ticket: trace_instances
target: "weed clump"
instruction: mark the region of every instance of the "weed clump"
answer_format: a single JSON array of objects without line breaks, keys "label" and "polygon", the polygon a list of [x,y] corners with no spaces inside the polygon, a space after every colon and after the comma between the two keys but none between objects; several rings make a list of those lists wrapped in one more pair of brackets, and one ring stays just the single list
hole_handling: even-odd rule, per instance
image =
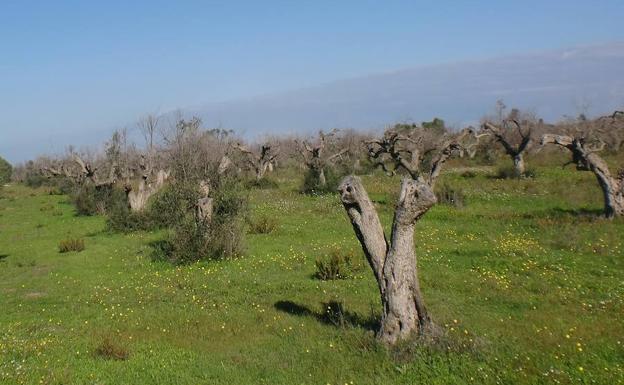
[{"label": "weed clump", "polygon": [[348,170],[334,166],[329,166],[324,169],[323,173],[325,178],[325,184],[321,184],[321,177],[320,172],[314,169],[307,169],[305,173],[302,185],[300,189],[300,193],[311,195],[319,195],[335,193],[342,177],[348,174]]},{"label": "weed clump", "polygon": [[360,269],[360,265],[356,261],[355,251],[351,250],[346,251],[339,248],[332,248],[329,253],[316,259],[315,263],[316,267],[316,277],[321,280],[328,280],[347,279],[352,277],[354,272]]},{"label": "weed clump", "polygon": [[127,348],[121,345],[109,337],[104,337],[97,346],[94,351],[94,355],[101,358],[111,360],[118,360],[122,361],[128,359],[130,354]]},{"label": "weed clump", "polygon": [[88,216],[101,214],[105,214],[112,210],[116,209],[120,205],[127,205],[127,198],[125,192],[120,188],[109,186],[96,186],[90,183],[86,183],[75,187],[70,196],[77,214],[83,216]]},{"label": "weed clump", "polygon": [[253,219],[253,218],[248,220],[249,228],[249,232],[253,234],[268,234],[272,233],[277,230],[278,226],[278,222],[276,218],[266,215],[262,215],[257,218]]},{"label": "weed clump", "polygon": [[274,180],[272,178],[264,177],[264,178],[257,180],[258,179],[253,179],[246,182],[246,187],[248,188],[265,189],[274,189],[278,188],[278,183]]},{"label": "weed clump", "polygon": [[444,184],[435,192],[438,203],[450,205],[459,208],[464,207],[466,202],[466,198],[463,189],[459,188],[453,187],[447,184]]},{"label": "weed clump", "polygon": [[79,252],[84,250],[85,248],[84,240],[80,238],[71,238],[65,239],[60,241],[58,248],[60,253],[73,252],[71,251]]},{"label": "weed clump", "polygon": [[531,168],[527,168],[522,175],[518,176],[515,169],[510,165],[502,165],[497,168],[495,176],[496,179],[509,179],[528,178],[532,178],[536,177],[536,171]]}]

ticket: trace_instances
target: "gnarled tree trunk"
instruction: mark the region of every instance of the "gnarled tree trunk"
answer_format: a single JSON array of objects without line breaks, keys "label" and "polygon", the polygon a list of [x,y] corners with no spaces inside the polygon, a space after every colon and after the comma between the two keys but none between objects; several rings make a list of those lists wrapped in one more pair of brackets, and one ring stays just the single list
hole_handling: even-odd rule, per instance
[{"label": "gnarled tree trunk", "polygon": [[624,172],[622,172],[616,177],[612,177],[605,161],[597,155],[593,153],[586,154],[586,162],[590,169],[595,175],[602,190],[604,201],[604,210],[606,218],[611,218],[624,215]]},{"label": "gnarled tree trunk", "polygon": [[436,198],[429,184],[420,179],[416,180],[407,178],[403,179],[400,196],[393,222],[391,240],[388,244],[376,211],[359,178],[354,176],[348,176],[340,184],[341,199],[377,281],[383,308],[381,327],[378,333],[378,338],[385,343],[391,345],[416,333],[422,333],[433,324],[427,313],[421,292],[417,272],[417,265],[413,239],[415,222],[435,204]]},{"label": "gnarled tree trunk", "polygon": [[606,162],[600,156],[595,153],[596,149],[589,148],[583,138],[574,138],[570,136],[547,134],[542,137],[542,144],[555,144],[568,149],[572,152],[572,158],[578,170],[589,170],[593,172],[603,192],[604,204],[604,213],[607,218],[611,218],[624,215],[624,171],[620,171],[619,175],[612,176]]},{"label": "gnarled tree trunk", "polygon": [[210,184],[206,181],[201,181],[200,184],[200,188],[199,188],[201,196],[198,200],[196,207],[196,220],[198,224],[207,224],[211,222],[213,211],[213,198],[209,197],[210,191]]},{"label": "gnarled tree trunk", "polygon": [[524,160],[523,155],[522,153],[518,153],[513,156],[514,172],[516,177],[521,177],[525,175],[526,169]]},{"label": "gnarled tree trunk", "polygon": [[147,205],[149,198],[162,188],[169,175],[169,173],[163,170],[159,170],[156,176],[155,182],[147,184],[146,177],[142,178],[139,183],[138,189],[134,189],[130,187],[127,187],[126,191],[130,208],[134,212],[139,212],[144,210]]}]

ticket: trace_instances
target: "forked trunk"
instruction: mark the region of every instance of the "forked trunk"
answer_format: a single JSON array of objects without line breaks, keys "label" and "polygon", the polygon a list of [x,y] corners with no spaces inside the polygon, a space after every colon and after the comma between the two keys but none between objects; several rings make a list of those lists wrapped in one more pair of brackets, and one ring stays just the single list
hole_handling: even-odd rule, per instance
[{"label": "forked trunk", "polygon": [[514,170],[515,176],[517,177],[521,177],[525,175],[526,169],[525,164],[522,153],[520,153],[513,156]]},{"label": "forked trunk", "polygon": [[339,188],[341,199],[369,263],[377,279],[383,310],[380,330],[377,337],[386,344],[392,345],[415,334],[426,332],[431,325],[420,289],[417,273],[417,266],[414,245],[414,227],[419,218],[435,204],[436,198],[430,186],[422,180],[403,179],[400,196],[393,222],[391,241],[388,245],[375,209],[358,177],[350,176],[344,179]]}]

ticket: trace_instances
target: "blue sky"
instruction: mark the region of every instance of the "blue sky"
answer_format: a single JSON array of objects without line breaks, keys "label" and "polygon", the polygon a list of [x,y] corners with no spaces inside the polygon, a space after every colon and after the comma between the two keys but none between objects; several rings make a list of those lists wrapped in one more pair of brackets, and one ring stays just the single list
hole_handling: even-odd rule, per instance
[{"label": "blue sky", "polygon": [[[0,153],[7,153],[10,160],[22,160],[32,152],[15,150],[42,140],[37,149],[58,151],[71,136],[97,135],[128,124],[144,113],[249,97],[317,85],[340,79],[427,65],[624,40],[622,21],[624,1],[298,1],[132,1],[22,1],[2,0],[0,4]],[[63,143],[56,143],[54,137],[63,138]]]}]

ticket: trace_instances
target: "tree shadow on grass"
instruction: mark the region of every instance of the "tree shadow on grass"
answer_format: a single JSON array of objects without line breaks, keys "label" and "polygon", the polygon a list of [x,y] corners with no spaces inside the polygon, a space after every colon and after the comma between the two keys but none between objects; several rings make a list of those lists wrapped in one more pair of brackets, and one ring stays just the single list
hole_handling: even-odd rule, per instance
[{"label": "tree shadow on grass", "polygon": [[0,262],[4,261],[4,259],[5,259],[10,255],[8,254],[0,254]]},{"label": "tree shadow on grass", "polygon": [[337,301],[331,301],[322,303],[322,307],[325,311],[321,312],[317,312],[307,307],[287,300],[278,301],[273,305],[276,309],[296,316],[311,317],[316,318],[319,322],[337,327],[356,327],[372,331],[376,331],[379,327],[379,321],[375,316],[363,317],[356,313],[345,310],[343,304]]}]

